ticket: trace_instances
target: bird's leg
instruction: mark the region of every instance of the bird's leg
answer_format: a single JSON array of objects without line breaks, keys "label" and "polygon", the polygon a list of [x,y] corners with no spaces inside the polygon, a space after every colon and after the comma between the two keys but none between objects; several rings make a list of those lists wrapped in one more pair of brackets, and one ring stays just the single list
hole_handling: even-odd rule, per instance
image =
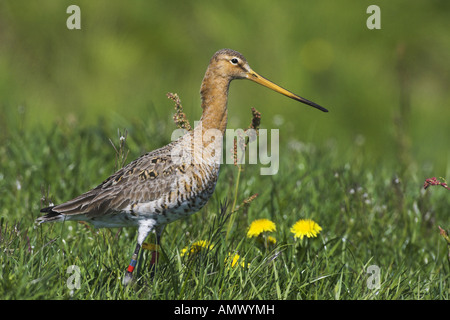
[{"label": "bird's leg", "polygon": [[135,271],[137,275],[138,277],[141,271],[141,269],[143,265],[143,256],[144,252],[142,249],[140,252],[138,261],[136,267],[136,271]]},{"label": "bird's leg", "polygon": [[155,228],[156,240],[156,242],[154,248],[151,253],[151,259],[150,263],[151,267],[150,274],[151,272],[151,277],[153,278],[155,273],[156,267],[156,265],[159,261],[160,241],[162,232],[164,228],[164,225]]},{"label": "bird's leg", "polygon": [[151,266],[152,267],[158,263],[159,259],[159,245],[156,245],[155,248],[156,249],[151,252],[151,258],[150,262]]},{"label": "bird's leg", "polygon": [[143,222],[139,225],[138,230],[137,244],[130,263],[127,269],[124,279],[124,284],[126,285],[130,283],[132,279],[132,274],[137,264],[139,253],[144,241],[147,237],[150,232],[155,228],[156,221],[152,220],[151,220]]},{"label": "bird's leg", "polygon": [[124,284],[127,285],[131,282],[132,278],[132,274],[136,266],[137,262],[138,255],[141,247],[142,246],[138,243],[132,256],[131,261],[126,271],[126,273],[124,279]]},{"label": "bird's leg", "polygon": [[164,229],[164,225],[158,227],[156,227],[155,230],[156,237],[155,250],[152,251],[152,255],[151,260],[150,262],[152,266],[158,264],[156,263],[160,260],[159,259],[160,241],[162,233]]}]

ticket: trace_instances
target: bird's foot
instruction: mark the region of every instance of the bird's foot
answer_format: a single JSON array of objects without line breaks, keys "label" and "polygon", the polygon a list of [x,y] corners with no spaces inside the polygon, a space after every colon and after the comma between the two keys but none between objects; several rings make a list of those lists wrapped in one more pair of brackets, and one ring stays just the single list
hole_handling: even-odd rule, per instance
[{"label": "bird's foot", "polygon": [[123,284],[126,286],[131,283],[131,282],[133,278],[133,272],[136,266],[137,262],[137,253],[135,253],[132,258],[130,263],[127,269],[124,277]]},{"label": "bird's foot", "polygon": [[127,286],[132,282],[133,278],[132,272],[126,271],[123,281],[123,285],[126,286]]}]

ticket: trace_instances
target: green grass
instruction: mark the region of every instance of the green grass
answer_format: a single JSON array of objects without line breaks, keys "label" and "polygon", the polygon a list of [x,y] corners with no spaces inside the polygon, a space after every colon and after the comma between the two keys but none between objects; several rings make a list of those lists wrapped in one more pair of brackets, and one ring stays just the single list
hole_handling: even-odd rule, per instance
[{"label": "green grass", "polygon": [[[67,30],[66,25],[68,1],[41,0],[37,2],[0,0],[0,299],[416,299],[449,299],[449,274],[448,247],[437,226],[449,230],[449,191],[441,187],[422,188],[426,177],[450,178],[448,139],[450,135],[449,56],[450,49],[448,1],[416,2],[401,0],[380,3],[382,30],[366,29],[368,1],[310,2],[286,0],[274,1],[241,0],[237,1],[75,1],[81,8],[82,30]],[[130,229],[96,230],[79,223],[33,225],[42,206],[66,201],[100,184],[122,162],[108,140],[119,146],[117,131],[127,131],[128,162],[171,141],[173,108],[165,96],[168,91],[179,93],[191,123],[200,117],[199,86],[212,53],[226,46],[243,53],[254,70],[282,86],[331,110],[326,115],[246,81],[232,82],[229,99],[229,128],[245,128],[249,124],[251,106],[262,112],[262,128],[280,129],[280,161],[278,175],[260,176],[261,165],[223,165],[215,192],[206,207],[187,219],[169,224],[162,237],[164,256],[152,280],[148,252],[144,253],[140,279],[135,287],[123,288],[120,282],[135,246],[136,232]],[[267,248],[245,236],[251,221],[264,217],[276,223],[276,246]],[[296,242],[289,229],[299,218],[311,218],[323,228],[317,238]],[[182,249],[200,239],[216,244],[213,249],[194,257],[181,256]],[[79,266],[81,289],[69,289],[67,282],[73,274],[66,272],[71,265]],[[380,267],[380,289],[369,289],[369,266]],[[251,266],[228,268],[225,261],[230,254],[238,253]],[[231,210],[257,193],[258,197],[235,213]]]},{"label": "green grass", "polygon": [[[136,232],[132,229],[96,230],[80,223],[70,222],[35,226],[34,221],[39,215],[39,208],[50,200],[57,203],[67,200],[95,186],[114,171],[116,163],[115,152],[108,140],[118,144],[117,127],[124,119],[112,119],[109,123],[80,129],[66,124],[56,124],[39,131],[24,130],[20,122],[11,122],[0,148],[0,268],[0,298],[5,299],[313,299],[449,299],[449,265],[447,244],[439,234],[438,225],[448,228],[449,193],[443,188],[422,189],[424,177],[417,171],[408,171],[401,177],[401,168],[391,163],[375,166],[366,165],[366,156],[358,144],[350,146],[346,152],[355,156],[345,162],[333,145],[281,145],[279,173],[273,176],[259,176],[260,165],[244,165],[237,184],[238,166],[223,165],[215,193],[205,208],[189,218],[172,223],[165,230],[162,240],[162,258],[152,279],[147,250],[143,255],[140,278],[134,286],[123,288],[121,281],[135,245]],[[153,149],[167,142],[171,128],[157,134],[156,127],[137,122],[127,124],[128,135],[129,161],[141,154],[144,149]],[[276,246],[265,247],[255,240],[245,237],[250,222],[260,218],[270,219],[276,223]],[[318,222],[323,229],[317,238],[294,240],[289,228],[300,218],[310,218]],[[181,249],[199,240],[207,240],[214,244],[214,248],[189,256],[181,256]],[[367,271],[370,265],[378,265],[380,272],[380,288],[371,290],[367,285],[370,275]],[[70,289],[66,284],[71,274],[66,271],[73,264],[80,269],[80,289]],[[245,260],[244,266],[230,267],[226,262],[228,255],[236,253]],[[256,192],[258,197],[235,213],[231,213],[232,202],[241,203]]]}]

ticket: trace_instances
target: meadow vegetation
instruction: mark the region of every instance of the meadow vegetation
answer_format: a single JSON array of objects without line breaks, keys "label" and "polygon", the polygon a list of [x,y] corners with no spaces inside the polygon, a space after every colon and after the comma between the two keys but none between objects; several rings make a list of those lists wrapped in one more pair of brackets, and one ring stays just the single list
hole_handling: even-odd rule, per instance
[{"label": "meadow vegetation", "polygon": [[[425,299],[450,299],[449,221],[450,191],[442,187],[450,177],[448,139],[450,135],[449,56],[450,51],[448,1],[413,3],[406,1],[382,4],[382,30],[368,31],[365,25],[367,1],[329,2],[329,6],[293,1],[262,1],[256,6],[249,0],[230,5],[229,1],[195,2],[140,1],[136,3],[77,1],[82,11],[82,30],[70,31],[65,27],[67,1],[42,1],[36,2],[0,1],[0,246],[0,299]],[[94,229],[91,225],[73,222],[35,225],[41,207],[66,201],[96,186],[121,166],[149,151],[169,143],[172,131],[187,119],[171,119],[176,112],[166,94],[177,91],[190,124],[201,116],[199,86],[210,56],[224,46],[242,52],[256,72],[331,110],[326,115],[245,81],[234,81],[230,88],[228,128],[248,128],[253,107],[260,111],[261,128],[280,130],[279,169],[277,175],[260,175],[261,164],[223,164],[213,198],[196,214],[167,226],[162,237],[160,260],[155,271],[149,268],[150,251],[144,250],[137,284],[124,288],[121,281],[135,245],[135,229]],[[310,219],[320,226],[311,237],[296,237],[291,229],[299,219]],[[265,218],[272,223],[261,235],[247,236],[252,221]],[[71,265],[79,268],[79,287],[73,287]]]}]

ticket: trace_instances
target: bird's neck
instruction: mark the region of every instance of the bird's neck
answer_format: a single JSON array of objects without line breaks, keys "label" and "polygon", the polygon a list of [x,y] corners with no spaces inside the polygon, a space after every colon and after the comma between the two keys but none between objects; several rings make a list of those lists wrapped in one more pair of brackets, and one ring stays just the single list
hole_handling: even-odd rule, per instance
[{"label": "bird's neck", "polygon": [[218,129],[223,135],[227,125],[227,104],[229,84],[231,80],[227,77],[224,77],[212,70],[208,69],[202,82],[200,93],[201,93],[202,104],[201,104],[203,111],[201,120],[203,131],[210,129]]}]

